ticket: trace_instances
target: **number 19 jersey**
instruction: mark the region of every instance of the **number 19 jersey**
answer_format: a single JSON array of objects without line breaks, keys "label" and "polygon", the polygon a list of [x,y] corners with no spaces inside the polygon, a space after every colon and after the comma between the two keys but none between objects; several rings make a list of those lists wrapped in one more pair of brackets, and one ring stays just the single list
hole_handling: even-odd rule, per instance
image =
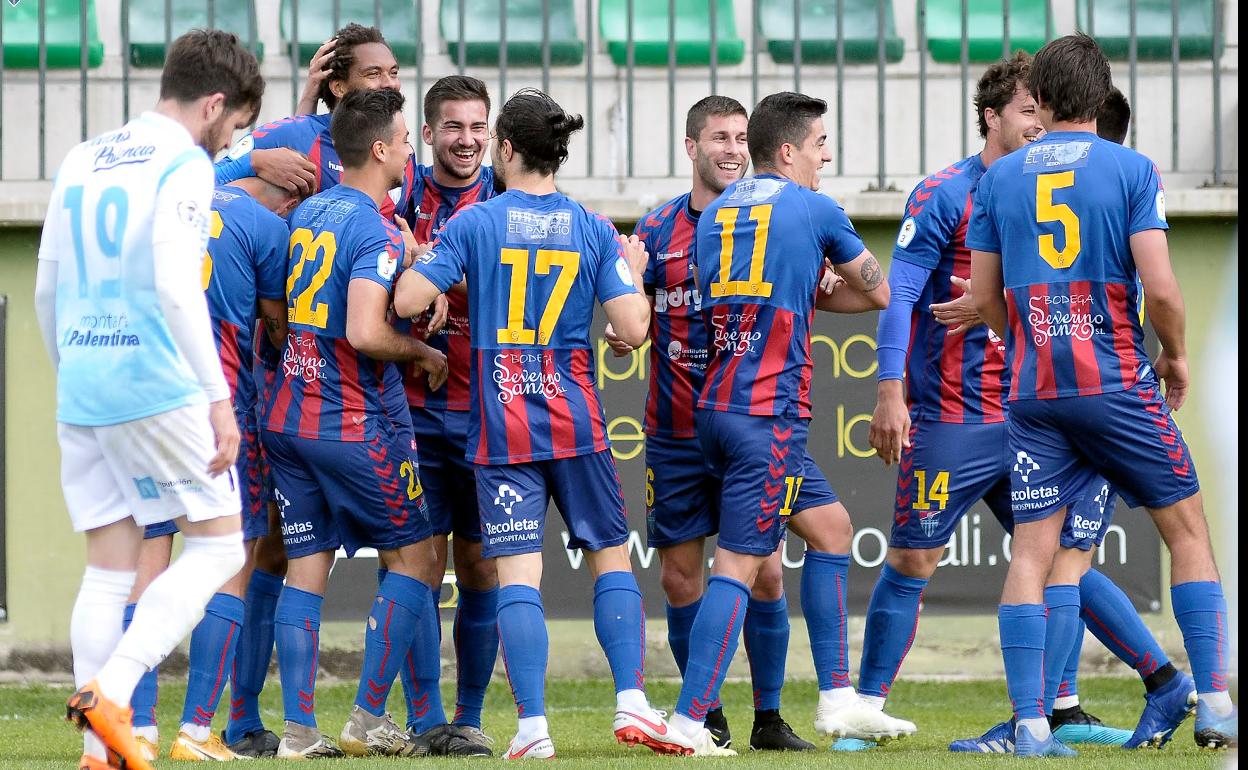
[{"label": "number 19 jersey", "polygon": [[809,351],[810,329],[818,283],[825,256],[835,265],[851,261],[864,251],[864,245],[842,208],[834,200],[780,176],[761,175],[733,183],[699,218],[696,239],[698,286],[710,334],[710,359],[698,406],[705,409],[769,416],[810,417],[811,364]]},{"label": "number 19 jersey", "polygon": [[638,291],[611,223],[561,194],[534,195],[514,190],[461,211],[449,220],[430,251],[413,267],[443,291],[467,276],[472,353],[468,458],[479,464],[500,465],[575,457],[608,449],[603,410],[597,395],[589,336],[595,299],[601,303]]}]

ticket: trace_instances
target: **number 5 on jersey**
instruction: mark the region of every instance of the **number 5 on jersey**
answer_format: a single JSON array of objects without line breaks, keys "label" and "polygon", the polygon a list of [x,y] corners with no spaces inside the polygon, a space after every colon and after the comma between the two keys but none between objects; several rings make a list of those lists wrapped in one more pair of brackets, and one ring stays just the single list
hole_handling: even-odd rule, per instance
[{"label": "number 5 on jersey", "polygon": [[553,267],[559,267],[559,272],[536,330],[525,326],[526,306],[529,290],[529,275],[530,251],[520,248],[502,248],[500,256],[500,263],[511,268],[507,313],[507,326],[497,330],[497,343],[504,345],[522,345],[549,344],[555,326],[559,319],[571,289],[579,272],[580,253],[562,250],[540,249],[536,250],[533,274],[540,276],[549,275]]}]

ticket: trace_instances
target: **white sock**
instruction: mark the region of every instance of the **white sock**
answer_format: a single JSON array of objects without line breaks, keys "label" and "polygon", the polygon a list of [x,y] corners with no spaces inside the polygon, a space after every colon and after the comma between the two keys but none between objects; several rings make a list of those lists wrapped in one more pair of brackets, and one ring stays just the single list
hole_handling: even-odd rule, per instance
[{"label": "white sock", "polygon": [[1198,693],[1198,699],[1204,703],[1219,716],[1228,716],[1234,708],[1228,691],[1222,691],[1220,692]]},{"label": "white sock", "polygon": [[96,677],[105,696],[118,702],[128,704],[130,696],[143,674],[160,663],[193,629],[203,616],[205,606],[215,592],[244,565],[241,531],[230,535],[210,537],[184,537],[184,548],[179,558],[149,585],[140,598],[130,626],[117,645],[114,653]]},{"label": "white sock", "polygon": [[1059,710],[1077,707],[1080,702],[1077,695],[1070,696],[1056,697],[1054,704],[1054,711]]},{"label": "white sock", "polygon": [[105,761],[108,759],[106,746],[94,731],[87,729],[84,733],[84,748],[83,753],[96,759]]},{"label": "white sock", "polygon": [[644,691],[634,688],[624,690],[617,693],[617,710],[624,710],[636,713],[643,713],[651,709]]},{"label": "white sock", "polygon": [[832,709],[836,710],[852,704],[859,701],[859,697],[854,688],[850,687],[843,687],[819,691],[819,704]]},{"label": "white sock", "polygon": [[124,610],[136,576],[135,572],[114,571],[88,566],[85,570],[78,595],[72,610],[70,631],[76,687],[81,687],[96,677],[114,652],[122,635]]},{"label": "white sock", "polygon": [[1046,740],[1051,734],[1050,727],[1047,719],[1043,718],[1031,718],[1018,720],[1017,727],[1027,727],[1034,738],[1041,741]]},{"label": "white sock", "polygon": [[546,717],[544,716],[524,717],[519,719],[516,737],[518,743],[525,744],[541,738],[549,736],[549,730]]},{"label": "white sock", "polygon": [[860,695],[860,700],[865,704],[878,711],[883,711],[886,703],[886,698],[880,696]]},{"label": "white sock", "polygon": [[182,723],[180,730],[194,740],[200,742],[207,740],[211,733],[211,729],[210,725],[201,725],[193,723]]},{"label": "white sock", "polygon": [[154,726],[133,727],[133,734],[137,737],[141,737],[155,744],[159,744],[159,739],[158,726]]},{"label": "white sock", "polygon": [[696,721],[681,713],[677,712],[668,719],[669,726],[686,736],[691,738],[699,734],[704,727],[704,721]]}]

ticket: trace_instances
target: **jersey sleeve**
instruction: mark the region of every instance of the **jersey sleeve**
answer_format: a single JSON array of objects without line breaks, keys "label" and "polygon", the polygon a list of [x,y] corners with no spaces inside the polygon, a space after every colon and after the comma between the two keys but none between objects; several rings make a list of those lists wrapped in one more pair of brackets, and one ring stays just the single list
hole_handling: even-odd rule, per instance
[{"label": "jersey sleeve", "polygon": [[892,254],[894,260],[900,260],[933,271],[939,264],[945,250],[957,229],[962,213],[951,199],[955,196],[949,189],[938,187],[927,195],[927,199],[921,199],[920,195],[924,194],[924,182],[921,182],[912,192],[907,202],[906,217],[901,224]]},{"label": "jersey sleeve", "polygon": [[843,208],[834,200],[827,196],[815,193],[809,196],[812,219],[822,254],[834,264],[841,264],[851,261],[860,255],[866,247]]},{"label": "jersey sleeve", "polygon": [[286,223],[276,215],[259,217],[253,234],[255,259],[257,296],[263,299],[285,300],[285,290],[289,233]]},{"label": "jersey sleeve", "polygon": [[441,291],[445,292],[465,277],[468,256],[471,252],[472,217],[464,216],[469,212],[465,210],[451,218],[437,235],[431,249],[411,267],[430,281]]},{"label": "jersey sleeve", "polygon": [[996,168],[995,163],[981,179],[973,197],[972,211],[965,239],[965,243],[968,249],[1001,254],[1001,238],[995,219],[992,214],[992,192]]},{"label": "jersey sleeve", "polygon": [[653,247],[650,241],[653,231],[646,223],[650,215],[648,214],[641,219],[635,226],[633,232],[646,246],[650,256],[643,274],[644,289],[647,294],[653,294],[656,286],[656,262]]},{"label": "jersey sleeve", "polygon": [[378,231],[375,237],[370,233],[370,237],[364,239],[351,256],[352,264],[350,280],[363,279],[373,281],[388,291],[392,288],[401,255],[392,238],[382,231]]},{"label": "jersey sleeve", "polygon": [[623,248],[617,239],[618,233],[613,225],[605,220],[595,218],[593,221],[598,235],[598,248],[595,281],[595,293],[599,303],[604,304],[612,299],[639,291],[634,282],[631,270],[624,256]]},{"label": "jersey sleeve", "polygon": [[1136,178],[1132,186],[1130,205],[1130,224],[1129,233],[1133,235],[1139,232],[1151,229],[1169,230],[1166,218],[1164,189],[1157,167],[1145,157],[1139,155]]}]

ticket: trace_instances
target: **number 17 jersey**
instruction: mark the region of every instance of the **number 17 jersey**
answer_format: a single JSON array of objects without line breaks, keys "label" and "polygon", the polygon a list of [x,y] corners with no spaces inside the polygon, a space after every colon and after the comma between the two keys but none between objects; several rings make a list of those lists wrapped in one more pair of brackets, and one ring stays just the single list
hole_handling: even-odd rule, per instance
[{"label": "number 17 jersey", "polygon": [[699,218],[696,238],[697,282],[710,335],[710,358],[698,407],[753,415],[810,417],[811,364],[809,351],[810,329],[818,284],[825,257],[835,264],[850,262],[866,249],[842,208],[834,200],[780,176],[760,175],[733,183]]},{"label": "number 17 jersey", "polygon": [[462,210],[449,220],[430,251],[412,267],[443,291],[467,277],[472,356],[467,457],[477,464],[495,465],[533,462],[591,454],[608,448],[603,410],[597,395],[589,336],[595,299],[601,303],[638,291],[611,222],[557,192],[538,196],[514,190]]}]

